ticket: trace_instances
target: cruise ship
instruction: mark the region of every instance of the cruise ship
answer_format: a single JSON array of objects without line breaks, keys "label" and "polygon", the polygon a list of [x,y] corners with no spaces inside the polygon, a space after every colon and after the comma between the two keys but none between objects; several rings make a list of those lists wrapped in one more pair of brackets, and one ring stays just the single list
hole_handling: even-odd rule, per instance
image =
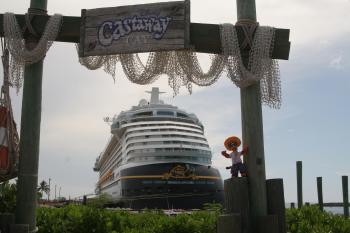
[{"label": "cruise ship", "polygon": [[150,101],[141,98],[138,105],[127,111],[123,111],[119,114],[108,120],[111,124],[111,136],[104,150],[96,160],[94,170],[99,173],[99,179],[96,186],[96,194],[107,193],[111,198],[113,206],[136,209],[150,208],[167,209],[201,209],[204,203],[223,203],[223,183],[219,171],[211,165],[212,154],[206,138],[205,139],[203,125],[195,115],[182,110],[175,106],[164,103],[159,97],[161,93],[158,88],[152,88]]}]

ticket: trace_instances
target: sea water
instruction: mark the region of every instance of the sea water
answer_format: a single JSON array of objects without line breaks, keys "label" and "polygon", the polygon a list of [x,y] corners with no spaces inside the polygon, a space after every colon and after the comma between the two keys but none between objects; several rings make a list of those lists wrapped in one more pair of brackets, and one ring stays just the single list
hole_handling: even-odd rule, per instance
[{"label": "sea water", "polygon": [[324,210],[331,213],[336,214],[343,215],[344,213],[344,208],[342,207],[324,207]]},{"label": "sea water", "polygon": [[[344,214],[344,208],[342,207],[324,207],[324,210],[327,212],[329,212],[333,214],[342,215]],[[290,206],[290,203],[286,203],[286,208],[290,208],[291,204]],[[297,208],[297,204],[295,204],[296,206]]]}]

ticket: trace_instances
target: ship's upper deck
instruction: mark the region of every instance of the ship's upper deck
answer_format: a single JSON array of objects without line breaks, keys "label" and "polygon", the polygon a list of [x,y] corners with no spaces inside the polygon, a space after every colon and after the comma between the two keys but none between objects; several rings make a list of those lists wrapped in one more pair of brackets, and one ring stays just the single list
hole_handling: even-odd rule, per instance
[{"label": "ship's upper deck", "polygon": [[130,110],[126,111],[122,111],[119,115],[114,116],[111,127],[111,131],[113,134],[124,127],[127,124],[144,121],[167,121],[165,120],[182,122],[186,123],[195,124],[199,126],[203,131],[203,125],[196,116],[196,115],[177,108],[177,107],[172,105],[166,104],[161,100],[159,99],[159,95],[164,92],[159,92],[159,88],[153,87],[151,93],[151,97],[150,102],[142,98],[137,106],[133,106]]}]

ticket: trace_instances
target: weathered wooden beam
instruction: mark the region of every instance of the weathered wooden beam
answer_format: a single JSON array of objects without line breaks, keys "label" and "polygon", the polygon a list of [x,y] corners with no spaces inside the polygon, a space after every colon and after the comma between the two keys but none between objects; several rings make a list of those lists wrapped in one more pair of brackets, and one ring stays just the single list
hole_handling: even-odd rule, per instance
[{"label": "weathered wooden beam", "polygon": [[280,233],[279,230],[278,216],[276,215],[269,215],[265,216],[259,216],[257,219],[257,227],[255,228],[259,229],[255,232],[260,233]]},{"label": "weathered wooden beam", "polygon": [[[22,102],[20,136],[21,135],[19,146],[19,165],[17,189],[16,201],[15,220],[16,225],[12,225],[10,228],[10,233],[21,233],[36,232],[36,220],[37,198],[38,173],[39,159],[40,135],[41,116],[42,94],[43,59],[33,64],[26,65],[24,71],[23,93]],[[29,10],[34,10],[43,14],[45,14],[47,10],[47,0],[31,0]],[[38,43],[38,39],[33,37],[34,36],[30,35],[26,41],[26,47],[32,49],[36,47]]]},{"label": "weathered wooden beam", "polygon": [[3,233],[9,233],[10,231],[9,232],[10,228],[9,230],[11,224],[14,224],[15,221],[14,214],[8,213],[0,213],[0,232]]},{"label": "weathered wooden beam", "polygon": [[[209,24],[191,23],[190,30],[190,44],[194,46],[195,50],[198,52],[209,53],[213,53],[218,54],[222,52],[221,48],[220,33],[219,25]],[[277,59],[288,60],[290,48],[289,35],[290,29],[282,29],[276,28],[275,35],[275,43],[274,47],[272,51],[272,58]],[[240,44],[244,41],[244,34],[242,28],[238,25],[237,35],[238,33],[238,40]],[[248,51],[241,51],[244,55]]]},{"label": "weathered wooden beam", "polygon": [[[64,16],[61,28],[61,30],[56,41],[64,42],[79,43],[80,37],[80,21],[81,21],[80,17],[78,17]],[[33,17],[32,24],[34,29],[38,34],[42,34],[45,28],[47,22],[50,16],[42,15],[35,15],[37,16]],[[20,27],[24,29],[25,21],[25,16],[23,15],[16,15],[17,21]],[[3,23],[3,14],[0,14],[0,36],[4,36]],[[26,33],[25,36],[27,36]]]},{"label": "weathered wooden beam", "polygon": [[[10,233],[28,233],[30,232],[29,229],[29,225],[27,224],[14,224],[10,225]],[[30,231],[32,232],[34,231]]]},{"label": "weathered wooden beam", "polygon": [[293,202],[290,203],[290,208],[293,209],[295,208],[295,203]]},{"label": "weathered wooden beam", "polygon": [[285,206],[284,192],[283,183],[283,179],[270,179],[266,181],[267,200],[268,214],[271,215],[276,215],[278,219],[278,228],[279,228],[278,232],[281,233],[286,233],[286,227]]},{"label": "weathered wooden beam", "polygon": [[249,202],[248,179],[245,177],[234,177],[225,180],[224,183],[225,210],[227,214],[240,214],[241,222],[242,233],[251,233],[251,228],[249,220],[250,215]]},{"label": "weathered wooden beam", "polygon": [[318,201],[319,208],[322,212],[324,208],[323,197],[322,181],[322,177],[317,177],[317,185]]},{"label": "weathered wooden beam", "polygon": [[217,233],[242,233],[241,221],[241,217],[240,214],[234,213],[232,214],[230,214],[220,215],[217,221]]},{"label": "weathered wooden beam", "polygon": [[[191,23],[190,28],[190,43],[197,52],[218,54],[221,53],[221,45],[219,29],[219,25],[213,24],[209,24]],[[79,43],[80,39],[80,23],[81,17],[65,16],[64,15],[61,30],[56,41],[64,42]],[[288,60],[290,48],[289,35],[289,29],[282,29],[276,28],[275,35],[275,44],[272,53],[272,58],[277,59]],[[50,16],[36,15],[33,19],[32,24],[35,30],[41,35],[44,30],[45,26]],[[20,26],[23,28],[25,24],[25,19],[24,15],[15,15]],[[240,26],[238,29],[238,38],[239,42],[242,42],[244,38],[244,34]],[[4,36],[3,27],[3,14],[0,14],[0,36]],[[243,55],[247,51],[242,51]]]},{"label": "weathered wooden beam", "polygon": [[302,161],[297,161],[296,163],[297,179],[297,194],[298,204],[298,208],[301,208],[303,205],[303,198],[302,181]]},{"label": "weathered wooden beam", "polygon": [[345,218],[349,218],[349,203],[348,186],[348,176],[342,176],[342,183],[343,199],[344,215]]},{"label": "weathered wooden beam", "polygon": [[[250,86],[240,89],[241,103],[242,136],[243,145],[248,145],[248,152],[244,157],[244,162],[247,167],[249,192],[250,218],[253,233],[261,232],[260,220],[268,216],[267,209],[266,175],[265,165],[263,122],[261,99],[261,90],[260,81]],[[237,20],[250,20],[254,22],[256,21],[255,0],[236,0],[237,10]],[[249,58],[246,54],[242,54],[242,60],[244,65],[248,68]]]}]

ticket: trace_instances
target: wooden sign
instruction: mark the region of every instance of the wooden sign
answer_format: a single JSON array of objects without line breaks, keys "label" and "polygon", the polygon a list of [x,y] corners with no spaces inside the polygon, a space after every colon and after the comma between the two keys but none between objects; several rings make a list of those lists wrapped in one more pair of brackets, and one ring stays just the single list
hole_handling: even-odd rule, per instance
[{"label": "wooden sign", "polygon": [[82,14],[79,53],[80,57],[90,56],[120,54],[125,53],[134,53],[156,51],[175,50],[189,48],[190,14],[190,1],[185,1],[167,2],[161,3],[147,4],[106,8],[91,9],[89,10],[83,9]]}]

